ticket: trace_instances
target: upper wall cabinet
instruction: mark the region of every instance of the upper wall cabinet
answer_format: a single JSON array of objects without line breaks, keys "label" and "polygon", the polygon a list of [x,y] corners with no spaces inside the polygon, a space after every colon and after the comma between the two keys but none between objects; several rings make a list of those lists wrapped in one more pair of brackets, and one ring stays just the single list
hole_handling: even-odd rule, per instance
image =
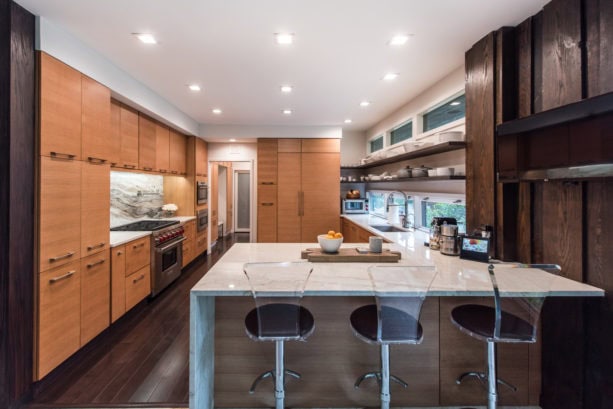
[{"label": "upper wall cabinet", "polygon": [[138,157],[139,169],[151,171],[156,167],[156,124],[150,119],[142,115],[139,115],[139,125],[138,132],[139,130],[138,144],[139,142]]},{"label": "upper wall cabinet", "polygon": [[205,177],[207,176],[208,160],[207,143],[203,140],[195,136],[195,172],[196,176]]},{"label": "upper wall cabinet", "polygon": [[41,95],[40,120],[40,154],[44,156],[59,156],[77,159],[81,159],[81,91],[82,87],[81,78],[81,73],[56,59],[44,53],[40,53],[40,91]]},{"label": "upper wall cabinet", "polygon": [[114,101],[111,105],[111,136],[113,148],[113,154],[111,160],[112,166],[130,169],[136,169],[138,165],[139,131],[139,125],[138,112],[118,102]]},{"label": "upper wall cabinet", "polygon": [[170,129],[169,157],[169,169],[172,174],[186,174],[186,152],[187,146],[186,137]]},{"label": "upper wall cabinet", "polygon": [[108,138],[110,133],[111,117],[110,90],[101,84],[83,75],[82,78],[82,159],[92,161],[109,161],[112,156],[112,144],[109,143]]},{"label": "upper wall cabinet", "polygon": [[155,148],[155,169],[161,173],[165,173],[169,172],[169,151],[170,137],[169,130],[166,126],[156,123],[155,126],[155,137],[156,141]]}]

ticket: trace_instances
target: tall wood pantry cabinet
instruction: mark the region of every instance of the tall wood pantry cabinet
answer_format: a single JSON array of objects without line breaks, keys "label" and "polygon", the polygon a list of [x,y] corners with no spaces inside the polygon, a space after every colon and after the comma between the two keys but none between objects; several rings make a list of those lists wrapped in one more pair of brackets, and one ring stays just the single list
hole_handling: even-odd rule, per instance
[{"label": "tall wood pantry cabinet", "polygon": [[340,196],[340,141],[336,139],[281,139],[273,140],[259,139],[258,147],[258,242],[315,242],[318,234],[322,234],[330,230],[340,231],[339,221],[340,211],[338,200]]}]

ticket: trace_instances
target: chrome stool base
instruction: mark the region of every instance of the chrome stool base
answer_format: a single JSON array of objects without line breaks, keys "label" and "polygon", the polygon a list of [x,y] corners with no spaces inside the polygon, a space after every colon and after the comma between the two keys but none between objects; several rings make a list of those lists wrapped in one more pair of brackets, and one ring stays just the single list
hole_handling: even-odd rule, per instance
[{"label": "chrome stool base", "polygon": [[[273,386],[276,378],[274,370],[270,370],[263,373],[256,378],[253,383],[249,391],[250,395],[251,394],[255,393],[255,390],[261,381],[267,378],[271,377],[273,381]],[[292,376],[296,379],[301,379],[301,375],[293,370],[285,369],[284,371],[286,375]]]},{"label": "chrome stool base", "polygon": [[[382,376],[381,372],[369,372],[359,377],[354,384],[354,388],[359,388],[360,384],[365,380],[371,378],[376,378],[378,385],[381,386]],[[395,376],[390,374],[390,380],[395,382],[405,388],[409,387],[407,383],[401,379]]]},{"label": "chrome stool base", "polygon": [[[488,375],[483,372],[466,372],[461,374],[456,381],[456,384],[461,384],[464,380],[466,378],[470,377],[474,377],[478,379],[484,389],[487,390],[488,388]],[[517,391],[517,388],[513,385],[501,379],[497,379],[497,383],[505,386],[515,392]]]}]

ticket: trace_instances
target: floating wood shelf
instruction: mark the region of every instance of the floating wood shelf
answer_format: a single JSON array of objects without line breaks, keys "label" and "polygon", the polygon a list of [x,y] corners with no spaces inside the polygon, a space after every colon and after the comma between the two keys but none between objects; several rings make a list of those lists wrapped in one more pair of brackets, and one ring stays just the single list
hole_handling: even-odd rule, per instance
[{"label": "floating wood shelf", "polygon": [[416,150],[384,159],[377,160],[367,164],[352,166],[341,166],[341,169],[367,169],[376,167],[381,165],[399,162],[405,160],[418,158],[432,155],[457,150],[464,149],[467,144],[463,141],[451,141],[429,146]]},{"label": "floating wood shelf", "polygon": [[413,182],[436,181],[461,180],[465,180],[467,178],[463,175],[452,176],[439,176],[427,177],[405,178],[400,178],[385,180],[356,181],[348,182],[349,181],[339,182],[342,184],[351,184],[366,183],[370,184],[375,183],[382,183],[405,182]]},{"label": "floating wood shelf", "polygon": [[506,122],[497,126],[497,135],[501,136],[508,135],[518,134],[563,124],[613,112],[613,93],[608,93],[557,108],[545,111],[523,118]]}]

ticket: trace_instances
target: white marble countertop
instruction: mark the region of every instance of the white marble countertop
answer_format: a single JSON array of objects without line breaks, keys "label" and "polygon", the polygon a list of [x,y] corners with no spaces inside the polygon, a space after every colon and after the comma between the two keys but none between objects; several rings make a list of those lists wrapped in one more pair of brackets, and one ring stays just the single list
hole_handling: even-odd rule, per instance
[{"label": "white marble countertop", "polygon": [[[109,243],[111,248],[116,247],[137,239],[147,236],[151,235],[152,231],[111,231]],[[176,220],[183,224],[189,221],[197,219],[195,216],[176,216],[176,217],[156,219],[154,220]]]},{"label": "white marble countertop", "polygon": [[[471,261],[443,255],[424,246],[422,240],[418,240],[418,245],[414,245],[414,236],[411,231],[406,238],[407,246],[402,246],[394,243],[384,244],[384,248],[400,251],[402,255],[400,262],[389,265],[436,266],[437,273],[429,292],[429,296],[489,296],[494,293],[487,269],[488,264]],[[236,243],[192,289],[192,296],[223,296],[250,295],[249,284],[242,270],[243,264],[247,262],[275,262],[300,260],[301,250],[319,246],[315,243]],[[598,288],[546,273],[541,270],[503,267],[499,266],[496,270],[497,279],[502,293],[520,296],[538,295],[571,296],[603,296],[604,292]],[[313,263],[313,270],[305,290],[305,296],[374,296],[367,270],[369,266],[382,263]],[[271,281],[271,290],[283,293],[284,288],[275,288],[275,283]],[[344,244],[343,247],[363,247],[363,244]]]}]

